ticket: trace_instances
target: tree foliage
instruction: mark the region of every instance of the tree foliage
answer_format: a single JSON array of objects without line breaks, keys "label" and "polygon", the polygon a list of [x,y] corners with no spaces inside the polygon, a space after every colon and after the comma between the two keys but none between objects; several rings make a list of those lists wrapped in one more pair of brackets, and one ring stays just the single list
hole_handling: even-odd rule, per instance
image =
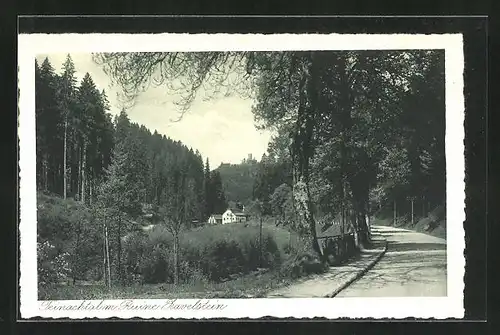
[{"label": "tree foliage", "polygon": [[[69,276],[76,280],[103,277],[106,266],[110,266],[111,277],[123,284],[127,277],[122,243],[129,234],[139,229],[144,225],[158,221],[160,215],[152,207],[168,209],[170,217],[188,227],[207,218],[206,204],[210,203],[220,210],[226,206],[220,174],[211,172],[205,175],[202,157],[199,152],[187,147],[181,143],[130,121],[124,109],[113,119],[109,111],[110,106],[104,90],[100,91],[88,72],[78,84],[73,76],[76,70],[68,55],[61,75],[56,74],[49,60],[45,59],[42,65],[35,64],[36,78],[37,187],[40,195],[38,217],[40,247],[53,245],[55,249],[46,255],[50,261],[42,260],[42,264],[50,264],[58,255],[69,254]],[[46,210],[47,197],[58,203]],[[181,217],[176,214],[181,203],[184,212]],[[208,184],[207,195],[203,190],[203,184]],[[59,204],[58,197],[68,198]],[[63,170],[66,164],[66,175]],[[101,267],[103,259],[105,266]]]},{"label": "tree foliage", "polygon": [[[258,127],[272,129],[287,135],[280,138],[289,150],[294,206],[298,216],[309,228],[312,238],[312,247],[321,254],[316,239],[316,218],[324,212],[331,216],[340,213],[344,220],[347,216],[358,230],[367,232],[366,217],[370,210],[370,194],[382,186],[384,199],[398,200],[405,195],[425,195],[437,203],[444,199],[444,55],[442,51],[409,50],[399,51],[364,50],[360,51],[242,52],[238,53],[209,52],[205,53],[99,54],[94,57],[124,90],[126,96],[133,99],[147,84],[164,85],[172,94],[179,90],[185,93],[179,101],[181,114],[187,111],[196,94],[205,84],[210,88],[229,87],[230,78],[237,78],[247,89],[246,93],[254,99],[253,113]],[[258,175],[253,196],[266,202],[280,182],[270,188],[268,178],[271,167],[265,156],[261,163],[265,167]]]}]

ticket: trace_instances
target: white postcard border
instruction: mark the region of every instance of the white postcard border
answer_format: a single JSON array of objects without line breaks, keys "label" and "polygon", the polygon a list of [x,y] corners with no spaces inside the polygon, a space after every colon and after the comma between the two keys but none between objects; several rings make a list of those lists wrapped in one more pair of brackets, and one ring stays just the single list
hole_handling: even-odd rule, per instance
[{"label": "white postcard border", "polygon": [[[20,188],[20,291],[20,304],[21,318],[43,317],[80,319],[85,318],[133,317],[148,318],[258,318],[267,316],[305,318],[323,317],[328,318],[401,318],[410,317],[443,319],[451,317],[460,318],[464,316],[463,293],[465,234],[463,228],[465,215],[464,105],[463,80],[464,63],[462,34],[437,34],[433,35],[413,34],[217,34],[20,34],[18,40],[19,80],[20,96],[19,100]],[[34,58],[36,54],[60,53],[178,51],[240,51],[244,50],[263,51],[306,50],[357,50],[361,49],[394,50],[413,49],[445,49],[446,85],[446,120],[447,230],[447,297],[437,298],[341,298],[273,299],[149,300],[63,301],[37,302],[36,246],[36,163]],[[81,308],[76,310],[65,310],[62,306],[77,306]],[[87,310],[80,306],[90,306]]]}]

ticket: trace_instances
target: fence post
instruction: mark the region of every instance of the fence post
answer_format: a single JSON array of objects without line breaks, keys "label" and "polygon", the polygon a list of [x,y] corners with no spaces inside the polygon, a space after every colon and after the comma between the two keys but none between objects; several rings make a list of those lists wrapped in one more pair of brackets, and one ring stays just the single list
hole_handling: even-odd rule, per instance
[{"label": "fence post", "polygon": [[411,201],[411,224],[413,227],[414,223],[414,199],[412,196]]},{"label": "fence post", "polygon": [[397,216],[397,206],[396,208],[397,204],[395,199],[394,201],[394,214],[393,212],[394,217],[393,222],[393,226],[396,226]]}]

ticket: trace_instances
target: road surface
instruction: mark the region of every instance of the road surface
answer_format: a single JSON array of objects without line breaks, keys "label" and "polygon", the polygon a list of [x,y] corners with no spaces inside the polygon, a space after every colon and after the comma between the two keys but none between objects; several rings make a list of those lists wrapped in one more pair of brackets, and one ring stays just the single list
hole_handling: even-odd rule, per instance
[{"label": "road surface", "polygon": [[433,297],[446,296],[446,240],[413,231],[398,228],[382,226],[372,226],[373,235],[381,235],[387,239],[388,245],[387,252],[377,264],[361,278],[339,293],[336,297],[411,297],[420,296]]}]

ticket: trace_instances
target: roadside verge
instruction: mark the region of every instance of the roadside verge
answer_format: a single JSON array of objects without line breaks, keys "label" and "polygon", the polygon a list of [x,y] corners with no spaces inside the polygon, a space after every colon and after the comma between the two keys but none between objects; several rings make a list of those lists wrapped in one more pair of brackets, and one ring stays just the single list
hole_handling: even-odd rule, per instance
[{"label": "roadside verge", "polygon": [[387,243],[385,239],[378,237],[373,241],[377,248],[364,250],[358,255],[356,259],[346,264],[340,266],[330,267],[328,271],[320,275],[316,275],[303,281],[272,291],[266,295],[267,298],[310,298],[314,297],[321,298],[326,298],[334,297],[340,292],[361,277],[368,271],[376,265],[379,260],[383,257],[387,249]]},{"label": "roadside verge", "polygon": [[385,254],[387,250],[388,243],[384,238],[383,244],[383,248],[373,257],[369,260],[367,260],[366,265],[358,271],[353,271],[352,275],[348,276],[344,282],[335,289],[332,293],[327,295],[328,298],[333,298],[343,290],[360,278],[367,272],[373,268],[380,260]]}]

